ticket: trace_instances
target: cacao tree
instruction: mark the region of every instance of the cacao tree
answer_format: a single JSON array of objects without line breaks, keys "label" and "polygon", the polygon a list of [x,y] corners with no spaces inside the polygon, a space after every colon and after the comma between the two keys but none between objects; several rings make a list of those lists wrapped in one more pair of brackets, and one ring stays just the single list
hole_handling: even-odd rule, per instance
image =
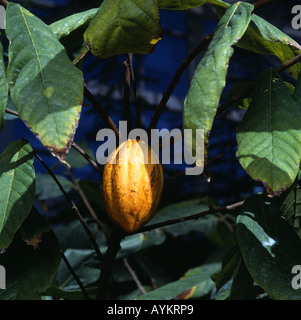
[{"label": "cacao tree", "polygon": [[[0,156],[0,264],[6,271],[5,288],[0,287],[0,299],[30,300],[49,299],[81,300],[86,299],[161,300],[186,299],[235,300],[250,299],[299,300],[301,296],[298,268],[301,264],[300,215],[299,211],[301,142],[301,45],[255,12],[263,5],[273,6],[272,1],[258,1],[252,4],[246,1],[198,0],[105,0],[99,2],[99,6],[68,15],[48,24],[18,3],[0,1],[5,8],[6,25],[3,31],[0,58],[0,127],[4,126],[9,116],[22,122],[51,156],[51,165],[33,147],[31,141],[24,139],[11,140]],[[243,116],[236,128],[237,160],[248,176],[262,186],[264,191],[243,197],[238,202],[220,206],[203,194],[181,201],[162,201],[156,213],[138,229],[122,228],[122,222],[117,225],[109,218],[101,194],[103,167],[87,146],[80,146],[74,140],[80,119],[84,122],[83,107],[94,108],[96,117],[101,118],[117,140],[121,140],[120,131],[109,108],[104,108],[101,101],[94,96],[86,85],[82,65],[89,53],[105,64],[111,57],[121,57],[125,62],[124,103],[128,118],[124,119],[133,125],[131,103],[133,90],[137,125],[149,134],[156,128],[171,96],[186,69],[195,57],[200,57],[189,86],[183,105],[181,129],[203,130],[204,156],[199,157],[196,149],[200,147],[194,133],[192,143],[196,167],[204,168],[202,175],[210,182],[210,162],[217,160],[210,158],[211,131],[217,118],[231,106],[243,110]],[[162,96],[144,128],[142,123],[133,60],[137,56],[154,54],[157,43],[166,41],[160,19],[161,10],[190,10],[204,5],[211,6],[219,19],[215,30],[195,44],[195,49],[185,57],[173,75],[167,88],[162,88]],[[273,56],[279,65],[264,68],[250,81],[239,82],[229,88],[227,74],[232,57],[238,49],[264,56]],[[54,222],[40,213],[39,206],[46,205],[47,199],[61,196],[64,209],[64,219]],[[95,180],[74,177],[74,168],[89,165],[94,171]],[[118,203],[122,194],[112,194],[109,201]],[[167,258],[173,251],[177,253],[176,264]],[[124,198],[135,192],[133,188],[124,192]],[[42,174],[35,169],[38,164],[46,173]],[[163,195],[171,191],[165,183]],[[165,180],[170,179],[170,185],[176,177],[168,177],[165,173]],[[134,180],[139,190],[141,181]],[[193,249],[187,239],[193,240]],[[80,205],[73,199],[81,199]]]}]

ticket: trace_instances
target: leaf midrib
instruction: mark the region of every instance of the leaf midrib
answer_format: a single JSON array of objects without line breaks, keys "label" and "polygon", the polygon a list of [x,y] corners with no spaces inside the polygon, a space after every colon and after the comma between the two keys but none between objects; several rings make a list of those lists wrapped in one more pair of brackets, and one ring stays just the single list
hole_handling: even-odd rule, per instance
[{"label": "leaf midrib", "polygon": [[[38,66],[40,71],[40,75],[42,80],[43,92],[47,91],[46,90],[46,86],[45,79],[43,74],[42,67],[40,59],[37,48],[33,39],[33,37],[27,21],[25,16],[22,10],[20,5],[18,5],[18,9],[19,9],[22,16],[28,32],[29,37],[30,37],[35,54],[37,58]],[[47,102],[47,105],[49,110],[49,114],[52,116],[54,125],[56,123],[53,111],[48,97],[44,95]],[[55,133],[57,140],[59,136],[56,125],[55,126]]]}]

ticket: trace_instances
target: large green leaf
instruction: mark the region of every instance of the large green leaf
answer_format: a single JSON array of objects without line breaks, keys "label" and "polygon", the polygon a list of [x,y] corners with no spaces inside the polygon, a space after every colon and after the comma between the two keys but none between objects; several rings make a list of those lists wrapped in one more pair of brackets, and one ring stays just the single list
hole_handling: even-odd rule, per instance
[{"label": "large green leaf", "polygon": [[59,247],[57,240],[50,228],[50,226],[40,214],[34,208],[28,216],[15,236],[13,241],[9,247],[4,253],[0,254],[0,264],[4,266],[6,270],[6,290],[0,290],[0,299],[21,300],[37,300],[41,299],[41,292],[47,289],[51,283],[54,276],[57,270],[60,258]]},{"label": "large green leaf", "polygon": [[286,300],[301,299],[301,292],[292,288],[292,280],[294,276],[292,273],[292,267],[300,264],[301,258],[301,240],[294,230],[279,212],[277,206],[273,204],[275,200],[264,195],[255,195],[246,200],[237,219],[236,235],[243,258],[247,268],[254,281],[266,291],[272,299],[281,300]]},{"label": "large green leaf", "polygon": [[291,186],[297,175],[301,156],[301,109],[295,102],[291,96],[290,92],[279,75],[270,68],[261,73],[256,82],[252,97],[252,101],[242,120],[237,129],[237,140],[238,144],[237,157],[242,166],[249,174],[253,179],[262,181],[268,191],[273,194],[279,194]]},{"label": "large green leaf", "polygon": [[0,156],[0,183],[1,187],[0,194],[0,248],[6,248],[10,245],[15,233],[29,213],[32,207],[35,195],[35,172],[33,166],[33,155],[31,145],[25,142],[17,140],[11,143]]},{"label": "large green leaf", "polygon": [[[216,31],[210,44],[204,56],[198,66],[194,74],[184,105],[183,125],[185,129],[204,129],[205,153],[206,156],[209,135],[220,99],[225,83],[229,60],[233,53],[233,47],[244,33],[250,21],[253,6],[246,3],[237,3],[232,5],[228,8],[218,24]],[[197,159],[196,164],[202,167],[203,163],[203,159]],[[195,141],[192,141],[192,150],[195,150]]]},{"label": "large green leaf", "polygon": [[75,67],[68,57],[64,48],[46,24],[18,4],[9,3],[6,12],[6,34],[10,42],[9,53],[8,78],[12,100],[21,118],[49,150],[54,155],[63,161],[67,155],[77,127],[83,98],[83,73]]},{"label": "large green leaf", "polygon": [[4,123],[4,119],[5,109],[7,105],[8,99],[8,85],[6,76],[6,72],[5,67],[3,55],[3,47],[1,42],[0,45],[0,129],[3,127]]},{"label": "large green leaf", "polygon": [[161,28],[157,4],[157,0],[130,0],[126,1],[116,0],[104,0],[101,5],[96,15],[92,20],[84,35],[84,39],[93,54],[101,58],[107,58],[115,55],[127,53],[133,53],[144,54],[149,53],[154,49],[154,45],[161,39]]},{"label": "large green leaf", "polygon": [[158,0],[158,5],[160,9],[178,10],[182,10],[187,9],[198,7],[208,3],[226,8],[229,6],[226,2],[219,0]]}]

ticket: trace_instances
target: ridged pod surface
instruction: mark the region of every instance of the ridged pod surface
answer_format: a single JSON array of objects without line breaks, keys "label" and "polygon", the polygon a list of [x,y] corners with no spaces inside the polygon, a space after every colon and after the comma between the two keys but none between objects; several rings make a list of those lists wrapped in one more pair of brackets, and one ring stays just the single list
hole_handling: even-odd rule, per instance
[{"label": "ridged pod surface", "polygon": [[[123,229],[128,232],[134,232],[149,221],[155,213],[160,201],[164,182],[163,170],[162,166],[153,150],[142,140],[138,141],[129,139],[121,144],[110,156],[105,166],[103,174],[102,191],[105,206],[109,217]],[[152,163],[152,159],[156,159],[156,163]]]}]

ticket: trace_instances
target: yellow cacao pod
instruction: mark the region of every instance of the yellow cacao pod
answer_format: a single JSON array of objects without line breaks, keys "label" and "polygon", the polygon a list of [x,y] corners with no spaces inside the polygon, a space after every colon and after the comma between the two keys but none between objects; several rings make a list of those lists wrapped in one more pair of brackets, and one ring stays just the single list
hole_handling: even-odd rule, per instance
[{"label": "yellow cacao pod", "polygon": [[102,191],[105,207],[109,217],[123,229],[128,232],[134,232],[150,220],[155,213],[159,204],[163,188],[164,179],[162,166],[153,150],[142,140],[138,141],[129,139],[121,144],[110,156],[104,168],[102,186]]}]

